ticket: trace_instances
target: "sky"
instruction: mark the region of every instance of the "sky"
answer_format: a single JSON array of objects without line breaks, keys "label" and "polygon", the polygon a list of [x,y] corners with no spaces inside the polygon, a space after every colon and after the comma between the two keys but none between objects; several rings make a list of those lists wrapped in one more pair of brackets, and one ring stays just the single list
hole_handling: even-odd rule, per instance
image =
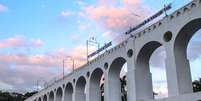
[{"label": "sky", "polygon": [[[65,75],[72,71],[72,61],[66,56],[72,56],[75,60],[75,67],[77,68],[86,62],[86,41],[94,36],[101,46],[110,41],[117,42],[124,37],[123,33],[131,26],[138,24],[146,18],[157,12],[160,9],[166,4],[172,3],[174,8],[167,12],[169,14],[192,0],[13,0],[0,0],[0,89],[3,90],[23,92],[36,90],[36,81],[42,86],[44,82],[47,82],[55,77],[61,77],[62,71],[62,63],[63,59],[66,59],[65,64]],[[165,54],[163,48],[159,48],[152,57],[150,61],[151,67],[151,71],[153,75],[154,89],[162,94],[167,95],[167,86],[165,82],[166,78],[164,71],[164,66]],[[200,36],[201,31],[199,31],[191,41],[188,48],[188,57],[190,58],[191,70],[193,72],[192,79],[198,79],[201,75],[200,69],[198,67],[201,63],[201,58],[199,52],[201,49],[200,45],[201,43]],[[163,58],[159,63],[155,61],[158,57]],[[94,47],[90,47],[90,52],[97,48]],[[154,74],[160,74],[160,77]]]}]

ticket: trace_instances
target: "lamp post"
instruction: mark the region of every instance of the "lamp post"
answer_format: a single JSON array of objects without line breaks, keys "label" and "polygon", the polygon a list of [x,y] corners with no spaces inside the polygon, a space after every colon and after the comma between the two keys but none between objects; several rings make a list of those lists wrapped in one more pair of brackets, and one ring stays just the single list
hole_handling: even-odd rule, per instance
[{"label": "lamp post", "polygon": [[98,50],[100,48],[100,44],[96,39],[95,37],[90,37],[86,42],[86,49],[87,61],[88,64],[89,60],[89,56],[88,58],[89,52],[89,45],[93,46],[96,45],[98,46]]}]

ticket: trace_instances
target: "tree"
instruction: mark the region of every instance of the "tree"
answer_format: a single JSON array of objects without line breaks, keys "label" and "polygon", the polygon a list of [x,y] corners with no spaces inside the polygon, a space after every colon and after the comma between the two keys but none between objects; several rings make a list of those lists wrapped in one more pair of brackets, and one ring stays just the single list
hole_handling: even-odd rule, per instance
[{"label": "tree", "polygon": [[193,90],[194,92],[198,92],[201,91],[201,78],[198,80],[193,81],[192,86],[193,84]]},{"label": "tree", "polygon": [[36,91],[32,92],[28,92],[24,94],[13,92],[4,92],[0,91],[0,101],[23,101],[34,94],[37,93]]}]

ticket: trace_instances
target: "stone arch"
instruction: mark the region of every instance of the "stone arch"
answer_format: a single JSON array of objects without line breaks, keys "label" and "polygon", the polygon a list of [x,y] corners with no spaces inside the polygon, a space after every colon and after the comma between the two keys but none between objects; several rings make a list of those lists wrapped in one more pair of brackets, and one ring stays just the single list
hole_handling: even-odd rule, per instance
[{"label": "stone arch", "polygon": [[192,82],[190,70],[190,64],[188,59],[187,58],[187,48],[190,41],[193,36],[197,31],[201,29],[201,18],[198,18],[190,21],[185,25],[184,25],[178,33],[175,39],[174,44],[174,49],[175,63],[178,77],[181,80],[178,80],[178,85],[180,85],[178,89],[179,89],[180,92],[178,93],[191,93],[192,91]]},{"label": "stone arch", "polygon": [[100,90],[101,79],[103,75],[103,73],[102,69],[98,68],[96,68],[92,73],[90,78],[90,82],[89,95],[90,93],[89,97],[90,101],[101,101],[101,88]]},{"label": "stone arch", "polygon": [[140,100],[147,100],[154,99],[153,90],[152,80],[152,76],[150,72],[150,68],[149,63],[150,58],[154,51],[161,46],[162,46],[162,44],[156,41],[153,41],[146,43],[140,50],[138,54],[137,55],[135,69],[135,74],[136,72],[135,77],[136,83],[137,99]]},{"label": "stone arch", "polygon": [[124,64],[126,63],[126,59],[122,57],[117,57],[119,58],[114,59],[110,66],[108,73],[108,79],[107,77],[108,81],[107,79],[108,85],[107,90],[109,93],[108,95],[109,99],[107,100],[112,101],[121,101],[121,88],[120,75],[121,69],[122,69]]},{"label": "stone arch", "polygon": [[185,25],[182,28],[179,32],[175,39],[174,46],[175,58],[178,59],[182,59],[182,58],[186,59],[187,57],[187,47],[190,40],[195,33],[200,29],[201,29],[201,18],[197,19],[195,19],[189,22]]},{"label": "stone arch", "polygon": [[45,94],[43,98],[43,101],[47,101],[47,95]]},{"label": "stone arch", "polygon": [[73,85],[71,83],[67,83],[66,87],[65,88],[64,101],[72,101],[73,89]]},{"label": "stone arch", "polygon": [[86,80],[84,76],[80,76],[82,77],[79,77],[76,83],[75,92],[75,101],[86,101],[86,95],[85,90],[86,86],[85,88],[86,84]]},{"label": "stone arch", "polygon": [[56,101],[62,101],[63,91],[61,87],[59,87],[56,92]]},{"label": "stone arch", "polygon": [[52,90],[49,95],[49,101],[54,101],[55,96],[54,98],[54,92]]}]

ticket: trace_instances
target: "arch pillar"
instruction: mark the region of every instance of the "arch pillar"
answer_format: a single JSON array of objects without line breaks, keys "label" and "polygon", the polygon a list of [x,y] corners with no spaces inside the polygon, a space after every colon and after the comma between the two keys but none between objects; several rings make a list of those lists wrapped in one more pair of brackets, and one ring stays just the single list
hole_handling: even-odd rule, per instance
[{"label": "arch pillar", "polygon": [[65,95],[65,87],[63,87],[62,90],[62,99],[60,100],[65,101],[64,99]]},{"label": "arch pillar", "polygon": [[128,41],[127,48],[126,46],[127,50],[132,49],[133,51],[133,56],[127,59],[127,91],[128,89],[127,94],[127,100],[130,101],[137,101],[136,96],[136,92],[137,94],[136,90],[135,79],[134,80],[135,74],[135,63],[134,59],[135,61],[135,56],[134,45],[135,41],[134,43],[135,40],[130,38]]},{"label": "arch pillar", "polygon": [[53,91],[54,95],[54,100],[52,101],[56,101],[56,91]]},{"label": "arch pillar", "polygon": [[[115,78],[113,77],[109,77],[107,72],[106,74],[105,72],[105,77],[104,92],[104,101],[121,101],[121,95],[118,93],[114,93],[116,92],[120,92],[116,90],[120,90],[118,89],[114,89],[116,88],[120,88],[120,86],[119,81],[118,81],[112,78]],[[111,82],[116,82],[116,84],[115,85],[111,85]],[[112,95],[110,94],[114,94],[115,96],[115,97]],[[111,97],[112,96],[114,97]]]},{"label": "arch pillar", "polygon": [[106,92],[104,93],[106,93],[105,97],[106,95],[106,100],[104,101],[121,101],[121,89],[120,74],[121,69],[126,62],[127,61],[123,58],[121,57],[117,57],[119,58],[114,59],[111,64],[110,67],[111,68],[108,68],[107,74],[105,78],[105,88]]},{"label": "arch pillar", "polygon": [[[110,101],[110,96],[109,93],[110,95],[109,86],[109,80],[108,73],[105,73],[105,78],[104,91],[104,101]],[[112,101],[112,100],[111,99],[111,101]]]},{"label": "arch pillar", "polygon": [[49,101],[49,93],[47,93],[47,101]]},{"label": "arch pillar", "polygon": [[88,90],[87,94],[88,92],[87,96],[88,94],[88,100],[86,101],[101,101],[101,88],[100,90],[101,79],[103,75],[103,70],[99,68],[96,68],[91,74],[91,75],[88,81],[88,89],[86,90]]},{"label": "arch pillar", "polygon": [[76,83],[75,90],[74,100],[77,101],[86,101],[86,90],[85,92],[86,88],[87,81],[84,76],[80,76],[82,77],[79,77]]},{"label": "arch pillar", "polygon": [[174,51],[173,45],[170,44],[169,46],[166,46],[167,57],[166,58],[166,69],[167,77],[168,91],[168,95],[171,96],[175,96],[187,93],[191,93],[193,92],[192,85],[191,75],[190,68],[189,60],[186,58],[183,57],[185,56],[182,52],[178,53],[184,58],[181,59],[176,59]]},{"label": "arch pillar", "polygon": [[127,41],[129,41],[127,46],[127,50],[132,49],[133,49],[133,56],[127,59],[127,76],[128,96],[127,94],[128,101],[134,101],[149,100],[154,98],[153,93],[152,80],[152,76],[150,72],[149,68],[144,68],[142,67],[147,67],[150,65],[146,63],[140,63],[140,65],[136,65],[137,55],[134,49],[135,49],[135,39],[130,39]]},{"label": "arch pillar", "polygon": [[135,68],[134,73],[135,85],[134,83],[135,87],[136,99],[137,101],[140,100],[149,100],[154,99],[153,91],[152,80],[152,76],[150,72],[151,71],[142,71],[139,67],[137,68]]},{"label": "arch pillar", "polygon": [[89,79],[86,79],[86,87],[85,85],[86,89],[86,101],[90,101],[90,83]]},{"label": "arch pillar", "polygon": [[136,52],[136,60],[134,73],[135,85],[136,97],[137,101],[146,100],[153,100],[154,98],[152,80],[152,75],[150,71],[150,67],[149,64],[150,58],[153,53],[157,48],[161,46],[161,43],[160,43],[156,41],[151,41],[147,43],[143,45],[143,46],[137,54]]},{"label": "arch pillar", "polygon": [[109,87],[108,74],[106,71],[104,74],[105,75],[104,88],[104,101],[109,101],[110,96],[109,95],[109,88],[107,87]]},{"label": "arch pillar", "polygon": [[75,101],[76,93],[75,94],[75,89],[76,87],[74,83],[73,88],[74,90],[72,96],[72,101]]}]

